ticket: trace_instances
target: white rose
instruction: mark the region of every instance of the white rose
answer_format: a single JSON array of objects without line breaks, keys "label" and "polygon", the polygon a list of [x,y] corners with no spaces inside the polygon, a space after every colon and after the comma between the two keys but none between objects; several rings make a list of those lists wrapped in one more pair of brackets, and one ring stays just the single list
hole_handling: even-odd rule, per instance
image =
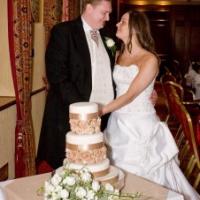
[{"label": "white rose", "polygon": [[105,185],[105,189],[108,191],[113,192],[114,190],[114,188],[111,184],[107,183]]},{"label": "white rose", "polygon": [[61,190],[60,194],[61,198],[68,198],[69,194],[69,193],[66,189],[62,189],[64,190]]},{"label": "white rose", "polygon": [[47,181],[45,181],[45,191],[49,192],[53,192],[54,190],[54,186],[50,183]]},{"label": "white rose", "polygon": [[100,189],[100,185],[99,182],[95,181],[93,181],[92,184],[92,189],[96,192]]},{"label": "white rose", "polygon": [[87,196],[86,196],[88,200],[94,200],[95,193],[93,192],[95,191],[90,190],[87,192]]},{"label": "white rose", "polygon": [[80,171],[81,175],[83,173],[88,173],[86,172],[90,173],[89,172],[88,168],[82,168]]},{"label": "white rose", "polygon": [[57,174],[56,174],[52,177],[51,182],[52,184],[56,186],[57,185],[61,182],[62,178]]},{"label": "white rose", "polygon": [[51,198],[51,200],[56,200],[60,198],[60,194],[59,196],[56,192],[53,192]]},{"label": "white rose", "polygon": [[114,189],[114,193],[118,195],[120,194],[119,190],[118,189]]},{"label": "white rose", "polygon": [[108,200],[114,200],[116,198],[114,196],[110,196],[109,195]]},{"label": "white rose", "polygon": [[[63,170],[60,174],[61,177],[64,177],[66,172]],[[64,168],[64,167],[63,166],[63,168]]]},{"label": "white rose", "polygon": [[58,193],[60,193],[62,191],[62,187],[59,185],[56,186],[54,191]]},{"label": "white rose", "polygon": [[66,177],[63,181],[63,183],[69,185],[69,186],[73,186],[75,183],[76,182],[75,177],[69,176],[70,177]]},{"label": "white rose", "polygon": [[87,182],[91,180],[91,174],[87,172],[81,174],[81,179],[85,182]]},{"label": "white rose", "polygon": [[108,38],[110,39],[107,39],[106,43],[108,47],[111,47],[115,45],[115,43],[112,39]]},{"label": "white rose", "polygon": [[99,199],[98,196],[95,196],[94,200],[98,200]]},{"label": "white rose", "polygon": [[50,192],[45,191],[44,196],[44,200],[49,199],[50,196],[52,196],[52,193]]},{"label": "white rose", "polygon": [[76,188],[75,192],[77,197],[80,198],[82,198],[86,196],[86,191],[83,187],[79,187],[77,188]]}]

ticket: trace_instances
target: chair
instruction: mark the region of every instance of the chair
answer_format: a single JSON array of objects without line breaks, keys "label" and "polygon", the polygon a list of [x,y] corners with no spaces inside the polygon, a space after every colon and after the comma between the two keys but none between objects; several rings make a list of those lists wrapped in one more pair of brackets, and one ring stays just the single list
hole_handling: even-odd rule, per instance
[{"label": "chair", "polygon": [[200,99],[196,99],[195,100],[193,91],[186,89],[183,88],[182,85],[179,84],[175,82],[171,81],[167,81],[163,83],[163,88],[165,92],[166,98],[168,94],[171,93],[170,89],[170,86],[174,88],[181,101],[185,106],[188,112],[195,118],[199,114],[200,110],[200,105],[199,107]]},{"label": "chair", "polygon": [[166,80],[167,84],[171,84],[176,90],[178,94],[182,101],[184,101],[184,104],[188,104],[188,105],[200,103],[200,100],[196,99],[195,100],[195,95],[193,91],[191,89],[185,88],[180,84],[176,82],[172,81],[167,81]]},{"label": "chair", "polygon": [[169,119],[168,106],[167,104],[165,92],[163,88],[163,83],[170,81],[175,83],[176,81],[176,79],[174,75],[170,72],[168,68],[165,69],[167,69],[165,73],[161,76],[160,81],[156,81],[155,86],[155,90],[157,91],[158,97],[157,104],[156,102],[155,108],[157,112],[157,114],[160,118],[163,121],[168,122]]},{"label": "chair", "polygon": [[183,77],[181,67],[181,65],[179,61],[175,59],[173,59],[172,64],[173,72],[175,75],[177,81],[175,81],[181,84],[183,83]]},{"label": "chair", "polygon": [[154,88],[157,93],[158,97],[155,107],[156,111],[158,116],[160,117],[161,121],[167,121],[168,113],[168,108],[166,98],[163,90],[162,83],[160,81],[156,81],[155,84]]},{"label": "chair", "polygon": [[[184,100],[194,100],[195,98],[195,96],[194,91],[193,91],[184,85],[184,83],[183,79],[179,80],[180,76],[179,75],[179,79],[177,76],[177,72],[176,75],[174,75],[169,71],[167,72],[161,76],[160,80],[162,84],[165,82],[166,82],[170,81],[174,83],[174,87],[178,88],[178,89],[179,91],[180,89],[179,88],[182,88],[181,90],[183,90],[182,92],[184,93]],[[174,60],[174,63],[179,63],[178,61]]]},{"label": "chair", "polygon": [[[160,79],[160,82],[162,86],[162,90],[164,91],[164,94],[162,98],[163,100],[163,106],[164,104],[167,108],[167,112],[165,113],[167,113],[165,118],[165,122],[169,123],[170,117],[170,113],[169,113],[170,111],[168,107],[168,102],[167,104],[168,100],[166,103],[167,96],[167,92],[169,95],[170,91],[166,91],[169,90],[165,87],[166,83],[170,82],[171,83],[176,83],[176,79],[174,75],[173,76],[171,72],[166,72],[168,73],[163,74]],[[183,91],[180,91],[180,95],[182,95]],[[171,123],[173,121],[172,119]]]},{"label": "chair", "polygon": [[179,141],[180,146],[181,145],[179,157],[181,162],[182,162],[182,169],[186,168],[185,169],[184,172],[186,176],[192,183],[196,189],[200,182],[200,160],[199,151],[197,147],[197,142],[195,138],[195,135],[193,126],[191,118],[189,114],[181,102],[179,101],[180,102],[176,102],[175,107],[176,107],[175,111],[175,115],[176,115],[178,120],[180,121],[182,129],[182,134],[180,138],[181,138],[182,142]]},{"label": "chair", "polygon": [[176,91],[176,92],[181,100],[185,99],[184,98],[184,91],[183,87],[179,84],[173,81],[168,81],[163,84],[168,84],[172,86]]},{"label": "chair", "polygon": [[171,72],[166,72],[168,73],[163,74],[160,79],[160,82],[163,83],[169,81],[177,82],[176,81],[176,79],[174,75],[173,76]]},{"label": "chair", "polygon": [[[172,84],[170,84],[175,82],[169,81],[164,81],[162,84],[165,95],[165,97],[167,101],[168,113],[166,121],[170,127],[170,122],[177,122],[174,119],[173,106],[173,102],[172,104],[171,100],[172,102],[171,95],[178,95],[175,93],[173,94],[173,88],[174,88]],[[182,95],[182,91],[181,89],[178,93],[181,97]]]},{"label": "chair", "polygon": [[180,166],[183,171],[183,172],[193,186],[193,187],[197,189],[200,185],[200,156],[199,151],[197,146],[197,142],[195,138],[194,130],[191,118],[185,107],[182,103],[175,89],[170,85],[168,85],[168,92],[170,91],[167,96],[168,96],[168,103],[170,111],[173,115],[175,118],[178,125],[177,131],[175,136],[175,140],[179,148],[179,152]]}]

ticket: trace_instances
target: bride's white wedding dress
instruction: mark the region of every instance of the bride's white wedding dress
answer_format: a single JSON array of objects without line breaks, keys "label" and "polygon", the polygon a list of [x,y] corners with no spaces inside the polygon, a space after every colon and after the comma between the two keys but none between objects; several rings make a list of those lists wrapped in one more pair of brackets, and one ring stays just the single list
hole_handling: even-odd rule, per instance
[{"label": "bride's white wedding dress", "polygon": [[[190,185],[179,168],[177,159],[178,149],[172,136],[166,124],[160,121],[150,100],[150,96],[154,87],[154,80],[134,101],[112,113],[109,119],[107,127],[105,131],[105,138],[106,142],[111,148],[110,157],[113,162],[113,164],[125,170],[155,182],[184,195],[185,200],[199,200],[200,198],[198,194]],[[116,85],[117,96],[124,94],[127,90],[132,81],[138,73],[139,69],[136,65],[131,65],[127,67],[118,65],[116,65],[113,74]]]}]

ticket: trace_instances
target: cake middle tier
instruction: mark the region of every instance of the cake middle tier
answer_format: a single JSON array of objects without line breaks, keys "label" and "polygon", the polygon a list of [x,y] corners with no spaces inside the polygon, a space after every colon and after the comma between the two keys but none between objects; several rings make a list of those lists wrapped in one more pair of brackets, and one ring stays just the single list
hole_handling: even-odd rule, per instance
[{"label": "cake middle tier", "polygon": [[91,164],[98,163],[106,159],[106,148],[104,142],[103,133],[99,132],[92,135],[79,135],[75,134],[72,132],[68,132],[66,135],[66,157],[69,162],[71,162],[81,164]]},{"label": "cake middle tier", "polygon": [[86,164],[88,165],[73,163],[69,162],[68,159],[64,159],[64,166],[65,166],[71,169],[78,170],[82,169],[83,168],[87,168],[92,174],[95,178],[99,177],[103,177],[107,175],[109,172],[110,167],[110,163],[109,159],[106,159],[98,163],[92,164]]}]

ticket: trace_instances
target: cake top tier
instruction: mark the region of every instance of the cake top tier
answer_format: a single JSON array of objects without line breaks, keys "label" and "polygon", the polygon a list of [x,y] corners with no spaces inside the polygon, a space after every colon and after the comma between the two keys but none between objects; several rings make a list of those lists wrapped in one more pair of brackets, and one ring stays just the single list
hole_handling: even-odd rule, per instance
[{"label": "cake top tier", "polygon": [[90,102],[80,102],[76,103],[70,104],[69,111],[71,113],[83,114],[96,113],[98,112],[98,105],[96,103]]}]

